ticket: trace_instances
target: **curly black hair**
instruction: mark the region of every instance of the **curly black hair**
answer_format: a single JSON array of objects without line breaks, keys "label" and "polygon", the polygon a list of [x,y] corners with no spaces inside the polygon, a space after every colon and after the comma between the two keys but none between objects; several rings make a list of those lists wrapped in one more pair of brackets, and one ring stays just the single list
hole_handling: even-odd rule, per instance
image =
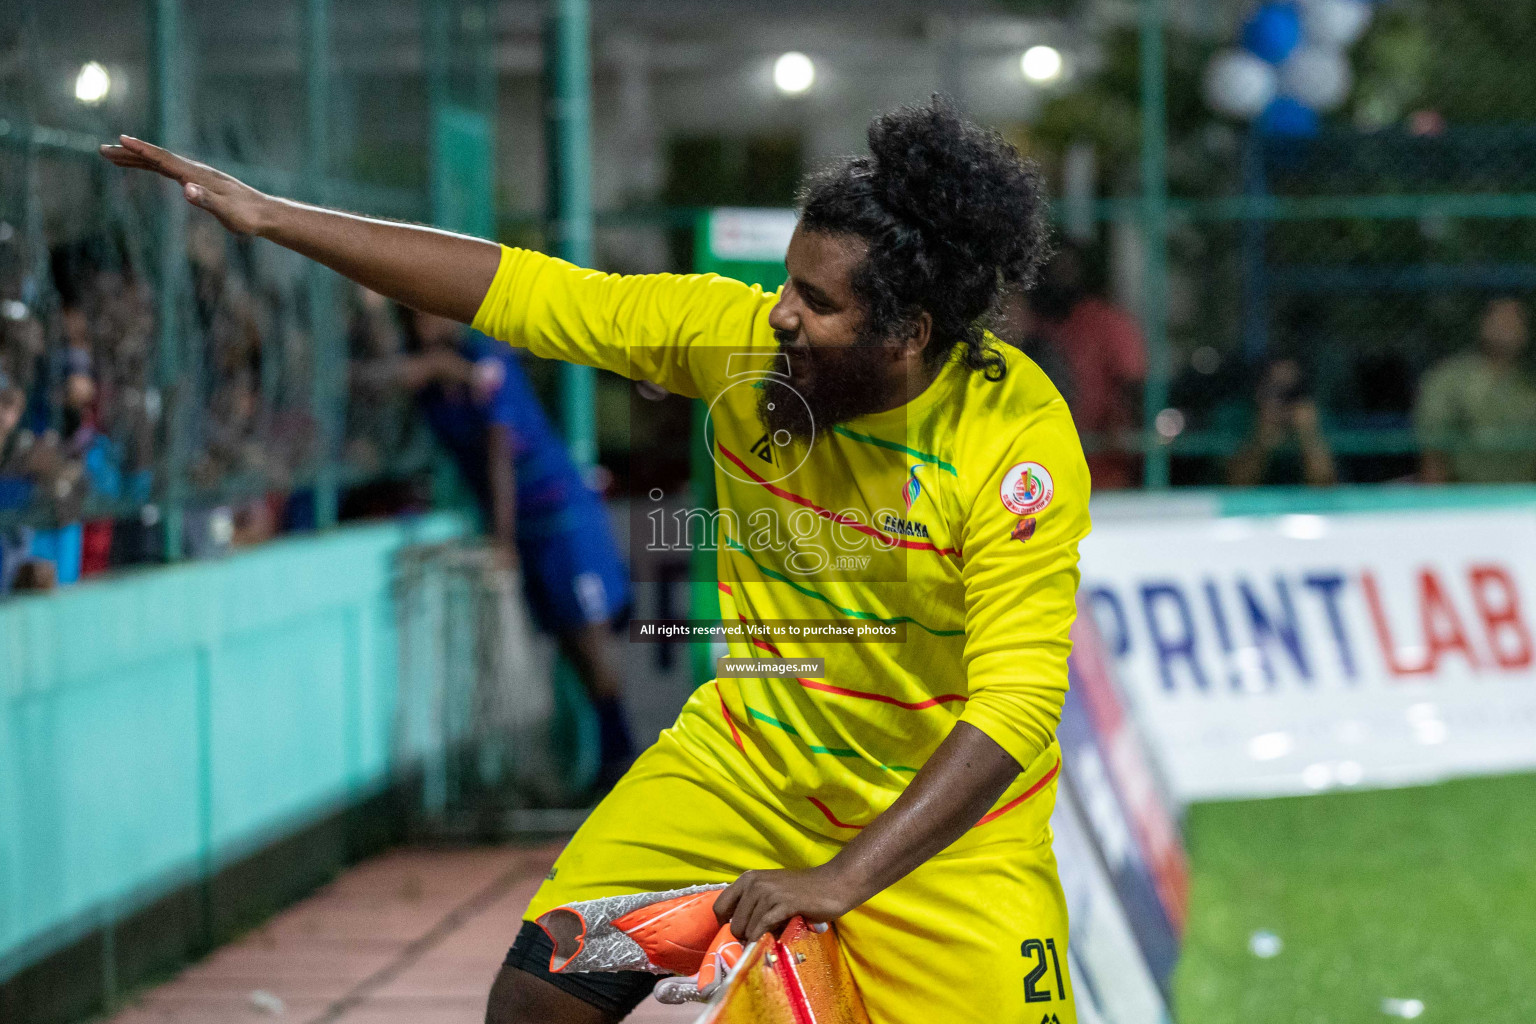
[{"label": "curly black hair", "polygon": [[867,132],[871,156],[846,158],[806,179],[799,196],[803,230],[853,234],[868,242],[869,252],[852,284],[866,311],[865,337],[885,338],[909,328],[919,313],[928,312],[933,320],[932,338],[923,356],[932,365],[944,360],[957,344],[963,344],[965,364],[996,381],[1006,372],[1001,355],[986,344],[982,324],[1005,288],[1029,286],[1049,252],[1046,202],[1038,170],[995,132],[965,120],[937,94],[925,105],[899,108],[874,118]]}]

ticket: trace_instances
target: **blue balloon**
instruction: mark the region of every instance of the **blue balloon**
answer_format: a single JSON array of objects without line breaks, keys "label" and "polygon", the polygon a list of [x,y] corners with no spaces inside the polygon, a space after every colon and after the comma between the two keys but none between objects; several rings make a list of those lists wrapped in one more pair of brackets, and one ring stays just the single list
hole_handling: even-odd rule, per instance
[{"label": "blue balloon", "polygon": [[1298,8],[1294,2],[1268,2],[1261,5],[1245,25],[1242,36],[1243,45],[1261,59],[1276,64],[1283,62],[1298,46],[1302,37],[1302,26]]},{"label": "blue balloon", "polygon": [[1321,122],[1319,114],[1292,97],[1280,96],[1272,101],[1256,121],[1260,132],[1271,137],[1292,138],[1312,138],[1320,132]]}]

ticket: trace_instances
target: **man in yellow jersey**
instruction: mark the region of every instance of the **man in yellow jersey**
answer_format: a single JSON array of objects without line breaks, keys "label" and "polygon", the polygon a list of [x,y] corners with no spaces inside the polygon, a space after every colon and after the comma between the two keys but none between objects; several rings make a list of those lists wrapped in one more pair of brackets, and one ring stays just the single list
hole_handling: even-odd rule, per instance
[{"label": "man in yellow jersey", "polygon": [[[233,230],[273,239],[410,306],[454,318],[533,353],[602,367],[709,401],[719,504],[718,561],[724,617],[779,628],[731,646],[732,656],[823,660],[824,671],[802,677],[722,677],[703,687],[578,831],[526,911],[527,922],[568,901],[730,882],[715,908],[739,936],[750,940],[798,915],[835,924],[873,1024],[1074,1024],[1066,916],[1048,829],[1061,757],[1054,736],[1065,690],[1080,540],[1087,534],[1089,479],[1072,421],[1057,391],[1030,360],[986,335],[980,324],[1004,288],[1029,283],[1046,249],[1040,182],[1010,146],[936,102],[879,116],[869,128],[870,155],[843,161],[806,182],[782,291],[772,294],[715,276],[606,276],[544,256],[419,227],[370,220],[267,197],[218,172],[130,138],[102,150],[117,165],[150,169],[182,182],[187,198]],[[548,937],[526,922],[490,995],[489,1024],[595,1024],[621,1020],[655,984],[651,974],[550,974]],[[865,626],[863,639],[827,631]]]}]

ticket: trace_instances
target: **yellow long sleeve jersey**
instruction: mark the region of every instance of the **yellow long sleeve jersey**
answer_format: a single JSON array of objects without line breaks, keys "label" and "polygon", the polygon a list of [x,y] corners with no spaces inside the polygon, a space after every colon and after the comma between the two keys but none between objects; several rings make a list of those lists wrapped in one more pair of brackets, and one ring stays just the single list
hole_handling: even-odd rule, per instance
[{"label": "yellow long sleeve jersey", "polygon": [[[695,692],[676,727],[680,740],[720,769],[724,781],[774,805],[806,829],[846,839],[889,806],[959,720],[980,729],[1025,769],[983,822],[1008,811],[1053,778],[1060,761],[1054,735],[1065,693],[1081,539],[1088,533],[1089,476],[1067,405],[1045,375],[1023,353],[999,344],[1007,374],[993,382],[954,356],[924,393],[902,407],[829,427],[812,445],[772,445],[757,409],[763,380],[782,365],[768,316],[777,295],[718,276],[603,275],[533,252],[504,247],[499,269],[473,326],[536,355],[596,366],[710,403],[710,443],[718,495],[718,577],[725,620],[812,626],[803,634],[732,642],[730,655],[825,659],[819,678],[721,678]],[[818,625],[856,629],[894,627],[901,639],[810,635]]]}]

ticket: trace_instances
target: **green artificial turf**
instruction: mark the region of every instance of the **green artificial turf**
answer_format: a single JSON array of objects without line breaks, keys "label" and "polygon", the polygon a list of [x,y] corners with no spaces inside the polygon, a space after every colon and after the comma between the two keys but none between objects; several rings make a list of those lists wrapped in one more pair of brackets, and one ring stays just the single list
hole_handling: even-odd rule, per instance
[{"label": "green artificial turf", "polygon": [[[1187,835],[1193,870],[1190,915],[1174,989],[1179,1024],[1386,1024],[1403,1019],[1382,1012],[1383,998],[1418,999],[1424,1003],[1420,1024],[1536,1024],[1536,774],[1456,781],[1428,787],[1194,806],[1188,814]],[[1249,935],[1263,929],[1280,936],[1284,950],[1269,960],[1249,952]]]}]

